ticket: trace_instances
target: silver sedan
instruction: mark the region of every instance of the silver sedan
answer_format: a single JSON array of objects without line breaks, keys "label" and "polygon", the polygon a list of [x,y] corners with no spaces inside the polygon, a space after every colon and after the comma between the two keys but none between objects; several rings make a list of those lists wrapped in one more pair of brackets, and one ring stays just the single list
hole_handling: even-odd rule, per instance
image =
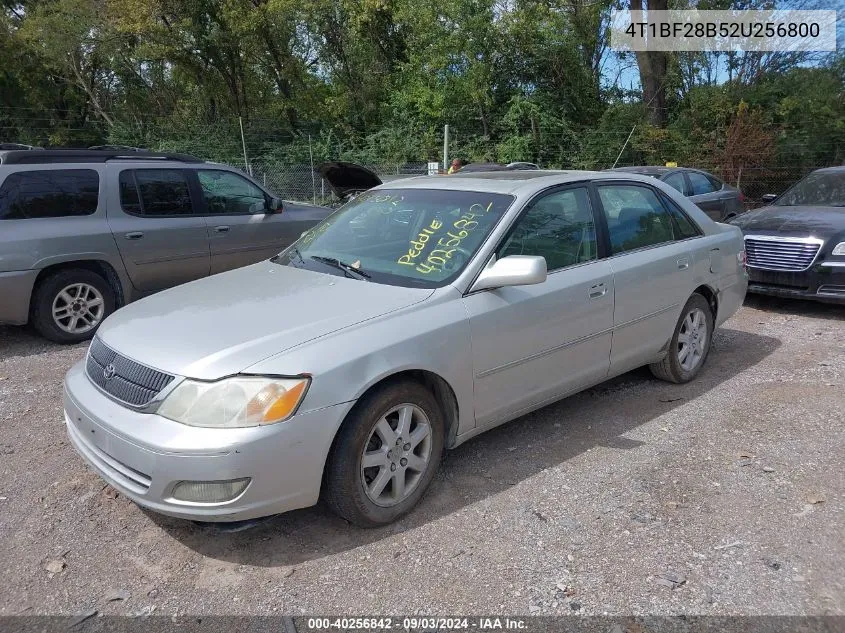
[{"label": "silver sedan", "polygon": [[656,377],[676,383],[690,381],[703,369],[715,328],[739,309],[747,288],[743,239],[737,227],[718,224],[675,190],[649,177],[616,173],[521,171],[420,178],[392,182],[361,194],[271,260],[173,288],[124,307],[105,320],[86,357],[66,376],[64,403],[68,433],[79,454],[109,483],[140,505],[172,516],[209,521],[246,520],[312,505],[322,495],[337,513],[359,526],[385,525],[413,508],[428,488],[444,451],[502,423],[639,366],[649,365]]}]

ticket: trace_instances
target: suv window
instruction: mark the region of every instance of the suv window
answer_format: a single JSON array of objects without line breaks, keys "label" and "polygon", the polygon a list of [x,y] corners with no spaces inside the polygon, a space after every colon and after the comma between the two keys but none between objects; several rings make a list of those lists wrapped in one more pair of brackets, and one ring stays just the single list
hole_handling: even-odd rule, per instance
[{"label": "suv window", "polygon": [[675,172],[666,177],[664,183],[675,189],[681,193],[685,195],[685,186],[684,177],[682,172]]},{"label": "suv window", "polygon": [[521,255],[544,256],[549,271],[597,259],[597,245],[594,219],[587,188],[580,187],[551,193],[535,201],[519,219],[496,256]]},{"label": "suv window", "polygon": [[121,204],[123,210],[130,214],[153,217],[166,216],[188,216],[194,214],[187,177],[183,170],[169,169],[142,169],[138,170],[125,170],[120,173],[119,181]]},{"label": "suv window", "polygon": [[234,173],[222,170],[198,170],[197,174],[209,214],[218,215],[248,214],[263,213],[266,209],[266,197],[265,192],[244,178]]},{"label": "suv window", "polygon": [[10,174],[5,180],[0,188],[0,220],[48,218],[91,215],[95,212],[98,204],[99,176],[96,171],[87,169],[73,170],[43,170],[23,171]]},{"label": "suv window", "polygon": [[602,185],[598,187],[599,196],[607,217],[612,254],[615,254],[675,240],[672,218],[664,208],[654,191],[647,187],[634,185]]},{"label": "suv window", "polygon": [[711,180],[704,175],[697,172],[690,171],[688,174],[692,190],[691,195],[699,195],[714,192],[716,188]]}]

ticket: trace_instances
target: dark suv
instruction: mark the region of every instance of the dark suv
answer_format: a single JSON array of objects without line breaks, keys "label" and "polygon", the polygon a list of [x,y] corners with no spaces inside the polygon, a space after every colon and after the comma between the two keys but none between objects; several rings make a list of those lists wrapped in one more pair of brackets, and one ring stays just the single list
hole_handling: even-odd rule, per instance
[{"label": "dark suv", "polygon": [[332,211],[323,207],[280,201],[239,170],[184,155],[106,150],[13,150],[0,153],[0,324],[32,324],[44,337],[65,344],[90,338],[103,319],[117,307],[145,295],[192,280],[260,261],[275,255]]}]

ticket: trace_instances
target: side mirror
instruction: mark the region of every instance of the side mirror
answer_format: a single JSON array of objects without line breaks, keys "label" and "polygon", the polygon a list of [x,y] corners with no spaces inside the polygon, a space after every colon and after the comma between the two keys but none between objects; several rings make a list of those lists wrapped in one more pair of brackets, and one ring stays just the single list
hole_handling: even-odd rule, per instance
[{"label": "side mirror", "polygon": [[764,194],[761,198],[762,202],[768,203],[773,202],[778,197],[777,194]]},{"label": "side mirror", "polygon": [[547,265],[544,257],[535,256],[511,255],[490,263],[483,271],[473,286],[472,291],[509,286],[514,286],[538,284],[544,282],[547,276]]},{"label": "side mirror", "polygon": [[280,198],[272,197],[268,199],[266,205],[266,209],[267,213],[279,213],[283,211],[283,202]]}]

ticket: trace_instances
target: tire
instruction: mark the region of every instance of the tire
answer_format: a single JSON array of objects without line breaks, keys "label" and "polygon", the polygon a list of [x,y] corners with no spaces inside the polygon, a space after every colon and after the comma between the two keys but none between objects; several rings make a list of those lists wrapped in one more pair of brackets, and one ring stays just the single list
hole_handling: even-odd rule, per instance
[{"label": "tire", "polygon": [[[362,398],[348,415],[336,437],[329,455],[325,477],[324,498],[334,512],[350,522],[361,527],[376,527],[391,523],[411,510],[423,496],[435,475],[443,452],[445,424],[441,409],[432,393],[416,382],[406,380],[387,385]],[[409,420],[399,447],[392,442],[403,419]],[[365,450],[369,453],[372,466],[365,467],[363,463]],[[388,442],[384,441],[388,428],[393,434]],[[428,427],[427,439],[423,437],[426,423]],[[381,481],[381,496],[374,500],[378,493]],[[401,417],[409,409],[408,419]]]},{"label": "tire", "polygon": [[[710,304],[701,294],[694,293],[686,303],[673,333],[669,350],[662,361],[649,365],[651,372],[659,379],[678,384],[689,382],[698,375],[705,363],[712,343],[714,327],[714,319]],[[698,326],[692,329],[700,334],[693,336],[691,343],[684,342],[684,338],[689,338],[691,325],[695,323],[697,315],[700,320]],[[686,355],[683,348],[687,348]]]},{"label": "tire", "polygon": [[[115,310],[115,293],[109,283],[101,275],[82,268],[61,270],[46,277],[38,283],[33,296],[31,320],[36,331],[44,337],[54,342],[65,344],[77,343],[92,338],[97,329],[104,319]],[[54,318],[54,312],[62,316]]]}]

